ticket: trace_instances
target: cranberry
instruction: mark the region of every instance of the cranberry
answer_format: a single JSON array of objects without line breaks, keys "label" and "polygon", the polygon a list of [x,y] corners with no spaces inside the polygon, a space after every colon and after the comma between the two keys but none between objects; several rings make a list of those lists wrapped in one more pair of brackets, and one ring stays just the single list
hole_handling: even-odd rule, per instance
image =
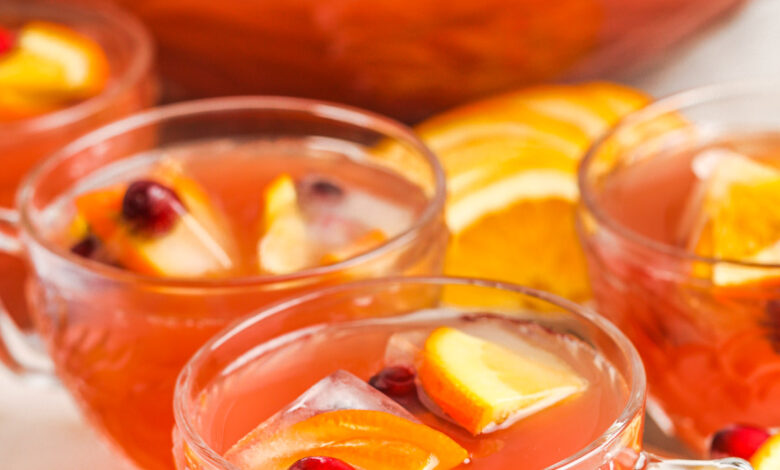
[{"label": "cranberry", "polygon": [[172,228],[183,208],[182,204],[175,192],[166,186],[150,180],[139,180],[129,185],[122,202],[122,217],[132,225],[134,229],[149,235],[162,235]]},{"label": "cranberry", "polygon": [[369,384],[373,387],[389,396],[401,396],[409,394],[415,389],[415,385],[414,381],[415,375],[413,371],[406,367],[400,366],[391,366],[383,369],[378,373],[369,379]]},{"label": "cranberry", "polygon": [[0,54],[3,54],[11,50],[14,46],[15,42],[15,38],[13,33],[9,30],[0,27]]},{"label": "cranberry", "polygon": [[713,437],[710,446],[710,452],[713,458],[733,457],[737,457],[749,460],[758,449],[770,436],[766,430],[759,428],[749,426],[735,425],[717,432]]},{"label": "cranberry", "polygon": [[334,203],[339,201],[344,195],[344,189],[335,183],[319,176],[311,176],[305,178],[297,184],[299,193],[308,200],[313,201],[327,203]]},{"label": "cranberry", "polygon": [[91,235],[88,235],[72,246],[70,251],[75,254],[87,258],[92,258],[99,246],[99,240],[95,237]]},{"label": "cranberry", "polygon": [[341,460],[330,457],[306,457],[297,461],[290,466],[288,470],[354,470],[354,468]]}]

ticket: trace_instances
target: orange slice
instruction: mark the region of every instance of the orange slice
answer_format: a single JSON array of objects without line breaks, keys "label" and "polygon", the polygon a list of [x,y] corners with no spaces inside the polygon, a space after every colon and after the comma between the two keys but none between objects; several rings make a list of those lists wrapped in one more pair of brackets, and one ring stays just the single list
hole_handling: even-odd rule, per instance
[{"label": "orange slice", "polygon": [[[123,267],[142,274],[170,277],[201,277],[220,274],[230,270],[234,267],[230,249],[219,241],[228,238],[223,235],[214,235],[209,227],[217,227],[217,222],[208,218],[205,213],[194,213],[189,211],[186,201],[193,200],[193,195],[186,195],[181,189],[186,186],[180,183],[168,186],[179,189],[177,193],[187,209],[179,213],[179,219],[168,233],[157,236],[149,236],[133,231],[121,218],[122,202],[127,186],[123,184],[87,193],[78,197],[75,202],[79,217],[86,221],[92,233],[100,239],[106,248]],[[187,185],[196,185],[190,179]]]},{"label": "orange slice", "polygon": [[424,390],[436,404],[459,424],[474,435],[495,430],[509,425],[522,418],[545,409],[566,398],[587,388],[587,381],[575,373],[565,362],[553,355],[529,344],[522,355],[504,347],[449,327],[441,327],[434,331],[425,342],[418,374]]},{"label": "orange slice", "polygon": [[264,230],[257,249],[259,265],[263,271],[275,274],[282,274],[295,272],[315,264],[315,256],[311,251],[311,242],[308,237],[306,223],[299,206],[295,184],[290,175],[282,174],[273,180],[265,192]]},{"label": "orange slice", "polygon": [[108,61],[101,47],[94,41],[67,27],[51,23],[41,22],[32,22],[23,27],[18,33],[16,47],[0,58],[0,89],[25,97],[32,102],[58,103],[82,99],[96,95],[105,87],[109,74]]},{"label": "orange slice", "polygon": [[750,462],[754,470],[775,470],[780,469],[780,435],[775,435],[767,440],[756,452],[751,459]]},{"label": "orange slice", "polygon": [[[719,152],[706,155],[712,159],[711,175],[702,183],[706,186],[702,209],[701,229],[694,232],[691,244],[698,255],[725,259],[770,264],[780,264],[780,170],[743,156],[728,152]],[[737,266],[732,264],[723,263],[714,265],[712,276],[714,283],[721,286],[734,286],[780,279],[780,270]]]},{"label": "orange slice", "polygon": [[[578,193],[575,175],[579,159],[594,139],[625,114],[646,104],[649,98],[641,92],[616,84],[599,82],[573,86],[550,86],[534,87],[467,105],[435,117],[419,126],[417,130],[442,161],[448,180],[447,223],[452,235],[446,254],[445,273],[453,275],[484,277],[513,282],[547,290],[579,301],[590,296],[584,258],[575,229],[575,210]],[[484,305],[485,299],[447,299],[460,303],[478,302]]]},{"label": "orange slice", "polygon": [[286,470],[296,461],[307,456],[320,456],[337,458],[357,468],[376,470],[406,470],[451,469],[468,460],[468,452],[447,436],[429,427],[386,412],[369,410],[338,410],[321,413],[282,429],[269,436],[256,430],[244,437],[225,454],[226,459],[245,470],[273,469]]}]

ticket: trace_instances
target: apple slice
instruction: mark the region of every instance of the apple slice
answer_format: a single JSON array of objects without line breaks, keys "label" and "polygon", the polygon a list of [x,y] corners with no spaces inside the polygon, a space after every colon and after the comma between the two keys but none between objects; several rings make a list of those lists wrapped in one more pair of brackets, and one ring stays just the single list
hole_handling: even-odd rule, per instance
[{"label": "apple slice", "polygon": [[316,264],[316,257],[312,250],[311,242],[308,235],[304,216],[300,209],[295,183],[289,175],[283,174],[272,181],[265,193],[264,231],[257,248],[259,266],[263,271],[274,274],[284,274],[294,272]]},{"label": "apple slice", "polygon": [[137,181],[129,185],[122,184],[83,194],[75,200],[79,214],[87,223],[91,231],[122,266],[139,273],[167,277],[203,277],[223,275],[235,268],[227,235],[221,228],[216,210],[208,204],[205,194],[194,181],[182,175],[167,180],[168,186],[153,180]]},{"label": "apple slice", "polygon": [[587,381],[575,373],[568,364],[554,356],[529,344],[523,347],[523,355],[504,347],[449,327],[440,327],[432,332],[425,342],[418,371],[420,381],[427,395],[452,419],[474,435],[490,432],[510,425],[518,420],[549,407],[572,395],[582,391],[588,386]]}]

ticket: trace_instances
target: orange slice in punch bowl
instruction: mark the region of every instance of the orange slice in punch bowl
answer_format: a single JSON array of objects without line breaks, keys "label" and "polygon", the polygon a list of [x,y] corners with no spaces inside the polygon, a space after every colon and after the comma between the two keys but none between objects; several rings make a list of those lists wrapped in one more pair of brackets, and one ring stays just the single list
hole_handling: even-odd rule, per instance
[{"label": "orange slice in punch bowl", "polygon": [[430,469],[447,470],[455,467],[468,460],[468,452],[454,441],[442,433],[422,424],[381,411],[346,409],[321,413],[282,429],[269,436],[261,433],[250,433],[231,448],[224,456],[242,470],[286,470],[294,463],[302,458],[315,456],[336,458],[358,469],[385,470],[419,470]]},{"label": "orange slice in punch bowl", "polygon": [[449,327],[440,327],[431,334],[425,342],[418,374],[426,394],[448,415],[464,428],[475,435],[499,429],[525,417],[549,407],[585,389],[588,385],[587,381],[575,373],[570,366],[555,356],[529,344],[524,346],[522,354],[486,340]]},{"label": "orange slice in punch bowl", "polygon": [[[598,82],[571,86],[544,86],[530,88],[463,106],[423,122],[416,130],[441,159],[448,179],[447,223],[452,235],[446,256],[445,273],[452,275],[492,278],[547,290],[575,300],[584,300],[590,296],[583,255],[575,230],[575,208],[578,197],[576,169],[582,155],[593,141],[625,114],[646,104],[650,98],[639,91],[616,84]],[[467,290],[448,300],[461,303],[486,300],[462,298]]]},{"label": "orange slice in punch bowl", "polygon": [[20,29],[14,38],[14,45],[5,53],[0,55],[0,119],[20,118],[51,111],[98,94],[106,87],[111,72],[108,60],[99,44],[78,32],[61,25],[45,22],[31,22]]}]

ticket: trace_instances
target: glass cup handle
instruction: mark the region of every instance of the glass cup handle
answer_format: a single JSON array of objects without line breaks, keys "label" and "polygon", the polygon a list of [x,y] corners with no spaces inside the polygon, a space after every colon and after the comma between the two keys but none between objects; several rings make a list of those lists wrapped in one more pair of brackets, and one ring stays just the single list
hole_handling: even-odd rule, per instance
[{"label": "glass cup handle", "polygon": [[[33,344],[34,339],[20,330],[10,315],[2,306],[0,301],[0,360],[10,369],[16,373],[32,377],[41,377],[48,378],[52,377],[53,367],[51,361],[41,349]],[[18,226],[19,216],[16,211],[5,208],[0,208],[0,253],[19,257],[23,256],[23,247],[19,237]]]},{"label": "glass cup handle", "polygon": [[729,458],[714,460],[693,460],[665,459],[643,452],[637,461],[635,466],[635,470],[723,470],[729,469],[736,470],[753,470],[751,464],[744,460],[739,458]]}]

